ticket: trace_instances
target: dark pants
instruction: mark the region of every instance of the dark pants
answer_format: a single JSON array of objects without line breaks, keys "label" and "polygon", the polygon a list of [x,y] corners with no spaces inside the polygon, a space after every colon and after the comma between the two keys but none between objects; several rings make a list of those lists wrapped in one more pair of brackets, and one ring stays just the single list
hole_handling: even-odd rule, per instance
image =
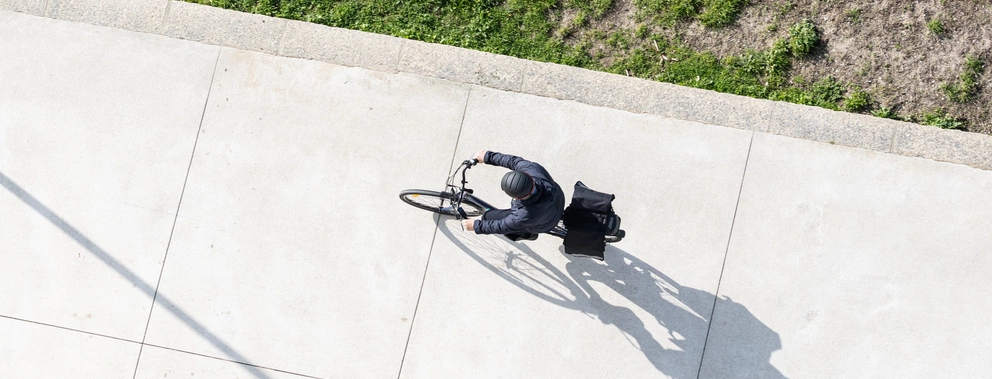
[{"label": "dark pants", "polygon": [[[481,220],[499,220],[504,218],[511,214],[513,210],[505,209],[492,209],[487,211],[482,215]],[[536,234],[528,233],[510,233],[503,235],[512,241],[517,241],[523,238],[531,239],[537,236]]]}]

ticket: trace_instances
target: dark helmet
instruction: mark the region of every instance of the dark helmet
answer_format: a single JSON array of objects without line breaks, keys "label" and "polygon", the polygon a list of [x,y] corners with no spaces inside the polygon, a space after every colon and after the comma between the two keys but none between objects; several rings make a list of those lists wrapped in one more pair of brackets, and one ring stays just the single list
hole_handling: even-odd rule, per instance
[{"label": "dark helmet", "polygon": [[514,198],[524,198],[530,194],[534,185],[534,179],[529,175],[520,171],[510,171],[503,176],[501,183],[501,188],[506,194]]}]

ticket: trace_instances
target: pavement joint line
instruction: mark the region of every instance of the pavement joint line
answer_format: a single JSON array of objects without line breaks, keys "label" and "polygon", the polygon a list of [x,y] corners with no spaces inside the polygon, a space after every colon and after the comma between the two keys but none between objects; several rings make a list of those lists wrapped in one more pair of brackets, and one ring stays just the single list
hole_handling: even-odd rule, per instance
[{"label": "pavement joint line", "polygon": [[145,343],[108,335],[77,329],[35,321],[0,314],[0,318],[54,328],[72,332],[85,334],[97,337],[106,338],[138,345],[149,346],[172,351],[180,353],[193,355],[242,365],[251,366],[268,370],[309,378],[321,379],[322,378],[294,372],[265,366],[247,363],[224,358],[184,350],[160,345]]},{"label": "pavement joint line", "polygon": [[[133,272],[74,227],[67,221],[54,212],[0,171],[0,185],[5,188],[47,220],[109,267],[128,280],[137,288],[150,297],[154,297],[151,304],[153,308],[158,299],[157,287],[153,287],[140,278]],[[230,356],[240,358],[247,362],[247,359],[240,356],[237,352],[198,323],[163,295],[160,300],[169,311],[191,328],[198,332],[213,345]],[[268,378],[265,374],[251,366],[244,366],[257,378]],[[143,340],[139,349],[139,358],[145,344]],[[147,322],[145,333],[147,334]]]},{"label": "pavement joint line", "polygon": [[742,175],[741,183],[739,189],[738,198],[736,202],[726,249],[716,289],[714,293],[714,299],[707,327],[707,331],[705,337],[696,378],[699,379],[703,365],[705,361],[705,354],[711,329],[715,318],[715,309],[719,299],[720,292],[720,287],[722,283],[722,277],[725,271],[727,256],[728,256],[737,214],[739,210],[740,202],[741,197],[746,178],[746,174],[749,163],[750,156],[753,146],[754,137],[757,132],[752,131],[752,133]]},{"label": "pavement joint line", "polygon": [[287,21],[283,23],[283,27],[278,39],[276,48],[276,52],[278,56],[284,56],[283,51],[284,40],[289,28],[290,20],[285,20]]},{"label": "pavement joint line", "polygon": [[397,73],[401,72],[400,69],[402,62],[403,55],[405,48],[409,42],[404,40],[399,46],[397,53],[396,66],[389,72],[393,72]]},{"label": "pavement joint line", "polygon": [[889,148],[887,152],[891,154],[895,154],[894,150],[895,152],[896,139],[899,128],[897,127],[893,127],[891,136],[890,140],[890,144]]},{"label": "pavement joint line", "polygon": [[429,270],[430,261],[432,256],[434,244],[436,240],[438,230],[440,222],[440,215],[438,215],[435,220],[435,229],[432,238],[431,244],[428,255],[427,261],[425,265],[424,271],[413,314],[410,319],[410,326],[404,348],[403,354],[401,358],[400,366],[397,375],[397,379],[401,378],[402,372],[404,365],[406,355],[408,351],[410,341],[412,336],[412,332],[415,325],[416,317],[426,280],[427,274]]},{"label": "pavement joint line", "polygon": [[16,321],[34,324],[41,326],[50,327],[64,330],[74,332],[86,334],[94,336],[117,340],[119,341],[137,344],[141,345],[141,342],[113,336],[98,333],[77,329],[51,324],[4,315],[0,315],[0,318],[3,318]]},{"label": "pavement joint line", "polygon": [[323,379],[323,378],[275,368],[243,362],[205,354],[159,345],[147,343],[141,344],[143,345],[168,350],[175,352],[192,355],[227,362],[233,363],[241,365],[254,367],[277,372],[294,375],[302,377],[318,379]]},{"label": "pavement joint line", "polygon": [[149,311],[149,315],[146,321],[146,326],[142,338],[141,345],[136,362],[133,378],[137,378],[136,377],[140,363],[141,354],[145,343],[151,320],[157,300],[161,281],[167,261],[168,254],[170,249],[183,199],[190,172],[195,155],[196,148],[209,102],[210,95],[219,65],[219,59],[224,48],[218,48],[217,56],[215,59],[215,65],[207,91],[201,116],[194,140],[193,146],[183,185],[178,203],[176,212],[170,234],[162,261],[151,304]]},{"label": "pavement joint line", "polygon": [[[421,284],[413,314],[410,320],[410,328],[404,349],[398,374],[397,379],[401,378],[403,368],[414,326],[417,313],[425,284],[430,262],[432,256],[434,244],[436,239],[441,218],[439,214],[436,219],[434,232]],[[467,86],[466,98],[462,116],[460,121],[459,130],[456,139],[449,168],[449,175],[452,175],[451,171],[454,164],[460,138],[463,128],[468,106],[472,91],[472,86]]]},{"label": "pavement joint line", "polygon": [[167,1],[162,20],[159,26],[160,30],[166,30],[168,24],[170,12],[171,10],[172,4],[174,0],[170,0],[168,1]]}]

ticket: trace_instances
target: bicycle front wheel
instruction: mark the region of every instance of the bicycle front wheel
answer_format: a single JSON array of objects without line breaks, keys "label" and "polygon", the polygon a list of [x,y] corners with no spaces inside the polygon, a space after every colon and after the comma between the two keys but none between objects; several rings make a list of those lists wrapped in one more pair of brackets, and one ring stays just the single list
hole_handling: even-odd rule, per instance
[{"label": "bicycle front wheel", "polygon": [[[454,207],[454,202],[450,193],[444,193],[435,191],[419,190],[404,190],[399,194],[400,199],[406,203],[415,207],[441,214],[454,216],[458,216],[458,212]],[[468,217],[475,217],[480,216],[486,211],[482,206],[469,199],[464,199],[461,203],[461,207]]]}]

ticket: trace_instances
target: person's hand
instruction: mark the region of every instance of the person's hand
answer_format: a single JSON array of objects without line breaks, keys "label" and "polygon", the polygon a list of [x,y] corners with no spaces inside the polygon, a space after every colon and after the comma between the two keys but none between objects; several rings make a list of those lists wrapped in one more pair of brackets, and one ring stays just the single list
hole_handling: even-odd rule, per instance
[{"label": "person's hand", "polygon": [[474,231],[474,222],[475,220],[470,219],[466,219],[461,221],[463,228],[467,231]]},{"label": "person's hand", "polygon": [[475,159],[480,163],[485,163],[485,156],[488,151],[486,150],[481,150],[474,156],[474,160]]}]

